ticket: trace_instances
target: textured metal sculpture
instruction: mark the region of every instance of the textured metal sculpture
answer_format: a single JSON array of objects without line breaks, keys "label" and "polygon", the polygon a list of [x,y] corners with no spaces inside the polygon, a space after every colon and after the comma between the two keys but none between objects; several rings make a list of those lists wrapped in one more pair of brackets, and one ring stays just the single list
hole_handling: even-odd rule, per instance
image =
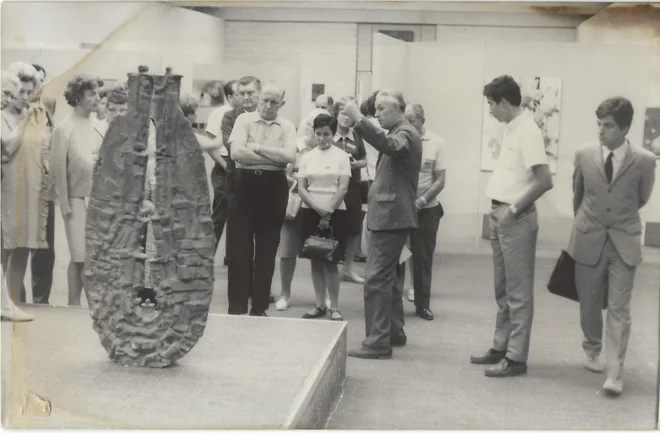
[{"label": "textured metal sculpture", "polygon": [[[90,305],[94,328],[111,359],[123,365],[158,367],[169,366],[189,352],[203,334],[207,320],[214,282],[213,270],[214,236],[204,159],[191,126],[179,108],[180,76],[172,75],[169,67],[164,76],[149,75],[146,67],[140,67],[139,74],[128,74],[129,102],[127,114],[114,120],[107,131],[95,166],[86,224],[85,288]],[[155,130],[155,154],[148,153],[150,127],[153,139]]]}]

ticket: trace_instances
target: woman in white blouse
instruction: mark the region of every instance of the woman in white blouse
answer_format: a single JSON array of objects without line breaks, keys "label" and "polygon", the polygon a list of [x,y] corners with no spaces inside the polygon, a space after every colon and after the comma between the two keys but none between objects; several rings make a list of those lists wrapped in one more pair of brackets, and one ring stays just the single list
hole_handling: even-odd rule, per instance
[{"label": "woman in white blouse", "polygon": [[103,137],[95,118],[91,115],[95,111],[100,100],[99,89],[103,86],[103,82],[97,78],[86,75],[81,75],[70,79],[64,94],[67,103],[73,107],[73,114],[55,128],[51,145],[51,163],[52,177],[62,213],[71,258],[67,273],[69,288],[68,305],[80,307],[83,284],[83,268],[85,257],[85,232],[87,199],[91,191],[93,169]]},{"label": "woman in white blouse", "polygon": [[[333,237],[340,241],[346,236],[346,207],[344,200],[351,175],[351,168],[348,154],[332,144],[337,128],[337,120],[328,114],[320,114],[314,119],[313,128],[318,145],[301,158],[298,176],[298,190],[303,203],[300,210],[302,239],[306,239],[317,232],[332,229]],[[316,306],[302,318],[318,318],[326,315],[328,311],[325,300],[326,289],[329,295],[331,320],[344,320],[338,308],[338,300],[340,279],[338,266],[340,250],[331,264],[318,261],[311,261],[313,283],[316,295]]]}]

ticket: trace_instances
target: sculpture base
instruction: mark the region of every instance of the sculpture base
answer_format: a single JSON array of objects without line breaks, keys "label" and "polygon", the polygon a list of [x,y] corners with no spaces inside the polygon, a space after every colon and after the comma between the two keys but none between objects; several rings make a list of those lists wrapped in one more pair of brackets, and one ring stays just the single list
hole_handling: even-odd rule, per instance
[{"label": "sculpture base", "polygon": [[88,309],[80,308],[25,306],[24,310],[36,316],[35,322],[13,324],[7,321],[2,323],[3,425],[9,428],[88,428],[237,429],[322,428],[338,400],[346,371],[346,323],[339,322],[238,316],[210,315],[203,336],[192,350],[176,365],[165,369],[124,367],[110,361],[92,327]]}]

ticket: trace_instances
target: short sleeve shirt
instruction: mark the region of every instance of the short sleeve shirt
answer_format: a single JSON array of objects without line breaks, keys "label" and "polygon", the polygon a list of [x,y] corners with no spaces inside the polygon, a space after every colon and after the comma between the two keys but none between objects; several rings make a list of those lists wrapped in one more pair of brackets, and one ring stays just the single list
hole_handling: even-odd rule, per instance
[{"label": "short sleeve shirt", "polygon": [[486,191],[487,196],[491,199],[506,203],[512,204],[527,190],[534,180],[533,167],[539,165],[548,165],[548,160],[545,150],[544,137],[532,117],[521,114],[504,127],[502,142],[500,153]]},{"label": "short sleeve shirt", "polygon": [[[304,154],[301,159],[298,174],[298,179],[307,178],[307,190],[317,204],[321,205],[327,205],[339,188],[339,182],[340,176],[350,176],[351,172],[349,158],[348,154],[335,146],[331,146],[327,149],[322,151],[318,147],[311,150]],[[345,203],[342,201],[338,209],[346,210]],[[303,203],[302,207],[310,208],[307,204]]]},{"label": "short sleeve shirt", "polygon": [[[445,144],[443,139],[430,131],[426,130],[421,139],[423,151],[422,154],[422,164],[419,176],[417,197],[419,198],[434,182],[434,172],[440,170],[445,170]],[[424,208],[430,208],[439,205],[437,197],[429,198]]]},{"label": "short sleeve shirt", "polygon": [[[230,106],[223,105],[215,109],[210,113],[208,118],[206,127],[206,131],[218,137],[222,137],[222,121],[225,113],[231,110]],[[223,156],[228,156],[228,151],[223,145],[220,149],[220,154]]]}]

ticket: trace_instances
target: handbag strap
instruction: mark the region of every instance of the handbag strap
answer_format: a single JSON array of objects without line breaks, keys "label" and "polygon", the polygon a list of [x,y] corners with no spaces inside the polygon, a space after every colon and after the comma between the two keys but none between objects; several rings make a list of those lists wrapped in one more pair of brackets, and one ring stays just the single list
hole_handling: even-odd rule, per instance
[{"label": "handbag strap", "polygon": [[[332,226],[330,226],[329,225],[328,230],[330,233],[330,238],[328,239],[333,239],[334,241],[334,235]],[[320,237],[323,237],[320,232],[322,231],[317,228],[316,235]]]},{"label": "handbag strap", "polygon": [[299,180],[295,179],[292,185],[289,190],[289,193],[293,193],[293,192],[296,187],[298,183],[298,181]]}]

